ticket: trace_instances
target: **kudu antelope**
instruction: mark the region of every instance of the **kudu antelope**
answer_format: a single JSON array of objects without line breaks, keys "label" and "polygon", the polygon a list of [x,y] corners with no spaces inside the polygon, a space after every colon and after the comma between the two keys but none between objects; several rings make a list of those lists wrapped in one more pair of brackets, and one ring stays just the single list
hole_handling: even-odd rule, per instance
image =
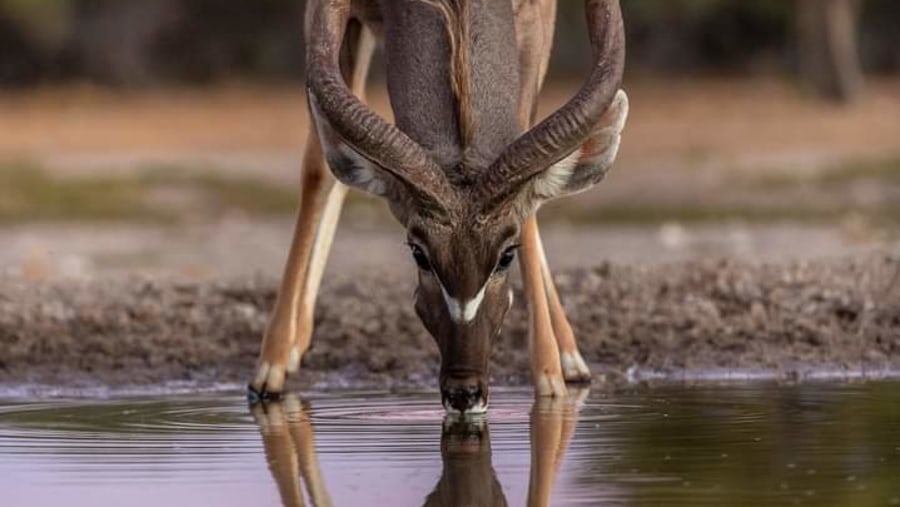
[{"label": "kudu antelope", "polygon": [[[489,347],[513,301],[507,273],[518,251],[529,311],[531,368],[537,396],[565,395],[565,381],[584,381],[590,378],[555,288],[541,244],[535,213],[543,202],[587,189],[602,179],[615,159],[628,110],[627,97],[620,87],[624,64],[624,29],[618,0],[585,0],[585,8],[593,58],[588,78],[576,95],[558,110],[532,128],[538,94],[547,69],[553,35],[556,6],[554,0],[309,0],[306,13],[307,75],[308,101],[314,125],[304,152],[300,210],[283,280],[250,387],[251,397],[276,397],[283,389],[286,373],[295,372],[311,338],[315,299],[347,187],[355,187],[384,198],[403,227],[419,274],[414,308],[441,352],[440,386],[444,405],[450,411],[477,412],[487,409]],[[377,33],[383,39],[388,90],[396,124],[387,123],[363,104],[365,83]],[[324,168],[326,160],[336,181]]]}]

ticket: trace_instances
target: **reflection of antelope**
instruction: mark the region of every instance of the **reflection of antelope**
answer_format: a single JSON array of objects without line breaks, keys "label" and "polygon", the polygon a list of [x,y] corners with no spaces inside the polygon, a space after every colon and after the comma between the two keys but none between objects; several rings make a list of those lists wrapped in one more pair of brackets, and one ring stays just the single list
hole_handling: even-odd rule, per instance
[{"label": "reflection of antelope", "polygon": [[[619,89],[624,63],[624,31],[618,0],[584,0],[594,60],[587,80],[573,100],[529,130],[536,113],[536,100],[547,69],[554,28],[556,0],[309,0],[306,15],[308,100],[316,128],[308,137],[304,159],[300,210],[280,291],[250,386],[252,397],[275,397],[282,391],[286,373],[296,371],[311,338],[315,297],[348,185],[381,196],[404,227],[418,269],[415,311],[438,343],[442,358],[440,383],[445,407],[460,412],[485,411],[487,404],[487,371],[491,338],[496,335],[512,302],[506,275],[518,249],[530,314],[531,366],[536,394],[547,397],[565,395],[565,380],[584,381],[590,378],[557,295],[543,251],[534,214],[541,202],[587,189],[602,179],[615,159],[628,108],[626,95]],[[383,36],[387,69],[387,84],[397,126],[388,124],[361,102],[375,34]],[[339,183],[324,171],[325,159]]]},{"label": "reflection of antelope", "polygon": [[[331,507],[332,503],[319,468],[315,447],[313,426],[302,403],[293,395],[288,395],[283,402],[273,402],[254,405],[251,410],[260,429],[268,463],[285,507],[304,506],[303,483],[311,504],[316,507]],[[507,502],[492,465],[489,429],[486,421],[478,422],[460,420],[444,424],[441,442],[443,468],[441,478],[424,502],[425,507],[480,506],[506,506]],[[531,452],[531,468],[528,493],[528,507],[548,507],[557,470],[574,431],[577,414],[575,401],[543,398],[534,403],[530,420]]]}]

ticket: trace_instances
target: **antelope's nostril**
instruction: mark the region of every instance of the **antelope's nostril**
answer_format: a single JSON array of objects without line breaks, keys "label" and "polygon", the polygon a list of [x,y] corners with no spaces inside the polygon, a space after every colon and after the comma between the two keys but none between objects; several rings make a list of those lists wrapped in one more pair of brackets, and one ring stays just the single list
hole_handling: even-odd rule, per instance
[{"label": "antelope's nostril", "polygon": [[449,411],[456,411],[462,414],[477,412],[484,412],[486,405],[481,387],[477,385],[470,385],[468,386],[453,386],[442,390],[443,405]]}]

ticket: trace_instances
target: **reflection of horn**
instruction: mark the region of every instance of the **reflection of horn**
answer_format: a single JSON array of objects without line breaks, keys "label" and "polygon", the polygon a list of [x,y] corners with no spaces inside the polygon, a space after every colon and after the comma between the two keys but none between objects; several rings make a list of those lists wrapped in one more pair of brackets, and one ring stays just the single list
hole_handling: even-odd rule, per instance
[{"label": "reflection of horn", "polygon": [[250,408],[261,433],[265,452],[270,471],[279,489],[280,496],[285,507],[304,507],[304,502],[301,481],[305,484],[310,502],[316,507],[331,507],[332,503],[324,483],[315,451],[315,444],[313,426],[306,412],[307,408],[296,396],[288,395],[283,401],[255,404]]},{"label": "reflection of horn", "polygon": [[534,403],[530,417],[531,459],[528,499],[528,507],[545,507],[550,505],[550,498],[558,469],[574,433],[579,405],[587,396],[588,388],[570,388],[568,398],[548,397],[540,397]]}]

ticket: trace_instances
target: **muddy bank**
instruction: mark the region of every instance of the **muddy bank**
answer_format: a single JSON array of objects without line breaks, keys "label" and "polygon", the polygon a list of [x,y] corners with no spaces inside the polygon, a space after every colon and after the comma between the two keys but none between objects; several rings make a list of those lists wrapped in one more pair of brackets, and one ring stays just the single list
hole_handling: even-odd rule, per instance
[{"label": "muddy bank", "polygon": [[[900,263],[885,256],[851,260],[774,265],[731,262],[696,262],[648,267],[610,265],[560,272],[557,280],[584,355],[597,374],[610,380],[624,377],[634,365],[645,371],[678,372],[685,370],[766,370],[788,377],[819,369],[900,369]],[[269,310],[275,298],[275,280],[249,279],[210,283],[177,283],[132,279],[34,284],[6,277],[0,280],[0,382],[72,385],[143,385],[168,381],[243,382],[250,375]],[[382,385],[433,383],[438,363],[437,350],[412,311],[412,285],[397,282],[390,274],[326,279],[320,302],[312,348],[304,359],[300,384],[346,382]],[[497,383],[515,383],[528,379],[526,314],[520,293],[504,332],[494,347],[493,374]]]}]

